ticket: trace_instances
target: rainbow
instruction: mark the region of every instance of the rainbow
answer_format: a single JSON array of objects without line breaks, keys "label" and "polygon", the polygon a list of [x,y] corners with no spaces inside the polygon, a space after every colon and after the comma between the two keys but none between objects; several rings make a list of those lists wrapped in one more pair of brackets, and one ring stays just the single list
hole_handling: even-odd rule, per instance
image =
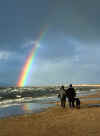
[{"label": "rainbow", "polygon": [[34,44],[34,45],[25,63],[21,71],[21,74],[20,75],[16,86],[20,87],[24,87],[26,84],[30,70],[31,70],[33,61],[36,55],[37,50],[39,47],[40,40],[41,40],[46,32],[47,31],[43,31],[41,32],[40,32],[39,36]]},{"label": "rainbow", "polygon": [[24,103],[26,104],[22,105],[22,110],[25,112],[31,112],[34,107],[33,107],[32,103]]}]

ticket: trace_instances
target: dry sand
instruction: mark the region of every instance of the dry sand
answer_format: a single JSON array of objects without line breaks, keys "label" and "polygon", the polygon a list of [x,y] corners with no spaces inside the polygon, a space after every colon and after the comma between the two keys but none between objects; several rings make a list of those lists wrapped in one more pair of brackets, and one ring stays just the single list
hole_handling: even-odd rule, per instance
[{"label": "dry sand", "polygon": [[[43,112],[35,114],[30,115],[26,115],[14,117],[3,119],[0,120],[0,136],[100,136],[100,107],[94,106],[89,107],[88,104],[100,104],[100,101],[83,101],[85,102],[81,102],[81,109],[69,109],[68,104],[65,109],[63,109],[58,105],[52,108],[50,108]],[[90,96],[88,97],[100,97],[100,93],[98,93],[98,94]]]}]

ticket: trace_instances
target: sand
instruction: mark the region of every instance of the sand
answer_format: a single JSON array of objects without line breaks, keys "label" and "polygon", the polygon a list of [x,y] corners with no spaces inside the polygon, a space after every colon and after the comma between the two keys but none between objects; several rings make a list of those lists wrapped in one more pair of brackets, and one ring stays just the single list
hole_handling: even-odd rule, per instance
[{"label": "sand", "polygon": [[[69,109],[68,104],[65,109],[63,109],[58,105],[54,107],[50,108],[43,112],[35,114],[29,115],[24,115],[2,119],[0,121],[0,136],[100,136],[100,107],[95,105],[90,107],[89,108],[88,104],[100,104],[100,101],[99,100],[95,101],[87,101],[81,102],[81,109]],[[100,97],[100,93],[98,93],[98,94],[90,96],[88,97]]]}]

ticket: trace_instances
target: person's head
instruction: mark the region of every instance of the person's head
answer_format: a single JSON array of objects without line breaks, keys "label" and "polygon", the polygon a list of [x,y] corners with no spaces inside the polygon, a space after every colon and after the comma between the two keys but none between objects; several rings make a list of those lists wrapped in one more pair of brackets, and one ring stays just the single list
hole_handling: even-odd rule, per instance
[{"label": "person's head", "polygon": [[72,87],[72,84],[70,84],[69,87]]},{"label": "person's head", "polygon": [[62,84],[61,89],[64,89],[64,86]]}]

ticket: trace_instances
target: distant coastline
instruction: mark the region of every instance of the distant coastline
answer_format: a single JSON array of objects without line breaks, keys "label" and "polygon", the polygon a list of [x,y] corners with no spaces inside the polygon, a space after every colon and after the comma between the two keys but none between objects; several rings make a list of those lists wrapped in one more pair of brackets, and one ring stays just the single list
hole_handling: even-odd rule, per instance
[{"label": "distant coastline", "polygon": [[[11,85],[10,83],[0,83],[0,88],[10,87],[19,88],[29,88],[30,87],[37,88],[44,87],[42,88],[55,87],[60,87],[61,85],[61,84],[57,85],[59,84],[55,85],[37,85],[29,86],[19,87],[15,85]],[[83,84],[79,84],[81,83],[75,84],[73,82],[73,86],[76,87],[82,87],[80,86],[85,87],[100,87],[100,83],[95,83]],[[68,87],[70,85],[68,84],[62,84],[65,85],[65,87]]]}]

